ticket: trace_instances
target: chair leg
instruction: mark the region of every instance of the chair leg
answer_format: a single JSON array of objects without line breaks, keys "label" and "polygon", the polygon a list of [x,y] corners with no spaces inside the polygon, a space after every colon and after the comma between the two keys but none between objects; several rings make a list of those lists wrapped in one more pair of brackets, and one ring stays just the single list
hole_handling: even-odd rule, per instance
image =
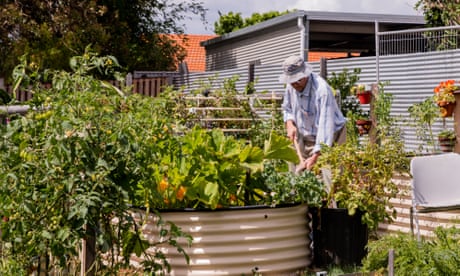
[{"label": "chair leg", "polygon": [[410,227],[412,235],[413,237],[414,235],[414,221],[413,223],[414,217],[414,213],[413,209],[414,210],[412,206],[410,209]]},{"label": "chair leg", "polygon": [[417,241],[420,242],[420,229],[418,217],[418,213],[417,210],[414,210],[414,211],[415,227],[417,235]]}]

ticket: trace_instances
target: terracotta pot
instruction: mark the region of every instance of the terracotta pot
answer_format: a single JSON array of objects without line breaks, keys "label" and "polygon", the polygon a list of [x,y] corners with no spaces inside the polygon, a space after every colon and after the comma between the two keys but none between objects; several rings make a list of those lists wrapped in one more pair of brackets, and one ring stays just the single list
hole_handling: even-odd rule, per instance
[{"label": "terracotta pot", "polygon": [[372,125],[372,121],[368,120],[365,120],[359,119],[355,121],[358,128],[359,135],[368,134],[370,129]]},{"label": "terracotta pot", "polygon": [[456,142],[456,138],[448,138],[438,137],[438,138],[440,149],[443,152],[452,152],[454,148]]},{"label": "terracotta pot", "polygon": [[440,109],[441,117],[452,117],[453,113],[453,112],[455,108],[456,103],[454,102],[438,102],[438,105]]},{"label": "terracotta pot", "polygon": [[371,91],[363,91],[365,92],[361,92],[357,93],[357,96],[361,104],[369,104],[371,100]]}]

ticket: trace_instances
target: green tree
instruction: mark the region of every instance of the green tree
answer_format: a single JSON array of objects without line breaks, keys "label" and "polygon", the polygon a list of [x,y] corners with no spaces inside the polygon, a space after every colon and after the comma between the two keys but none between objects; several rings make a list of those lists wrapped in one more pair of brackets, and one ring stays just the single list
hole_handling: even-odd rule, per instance
[{"label": "green tree", "polygon": [[215,30],[214,31],[216,34],[221,35],[235,31],[239,29],[253,25],[276,17],[282,15],[289,13],[289,11],[281,12],[275,11],[271,11],[263,14],[258,13],[254,13],[248,18],[243,19],[241,16],[241,13],[236,13],[230,12],[227,14],[223,14],[219,11],[219,21],[215,22],[214,25]]},{"label": "green tree", "polygon": [[96,52],[117,57],[122,67],[129,71],[134,70],[174,70],[177,62],[183,60],[185,56],[183,48],[163,34],[176,33],[183,34],[185,26],[176,24],[192,14],[199,14],[204,22],[205,16],[205,9],[198,0],[185,1],[172,3],[167,0],[140,0],[124,1],[102,0],[83,0],[79,1],[67,0],[0,0],[0,59],[0,76],[9,77],[20,56],[29,54],[32,65],[39,68],[60,69],[69,70],[68,60],[73,56],[83,53],[86,46],[91,45]]},{"label": "green tree", "polygon": [[459,1],[443,0],[420,0],[415,5],[415,9],[423,11],[427,25],[433,27],[441,26],[456,25],[460,24],[460,5]]}]

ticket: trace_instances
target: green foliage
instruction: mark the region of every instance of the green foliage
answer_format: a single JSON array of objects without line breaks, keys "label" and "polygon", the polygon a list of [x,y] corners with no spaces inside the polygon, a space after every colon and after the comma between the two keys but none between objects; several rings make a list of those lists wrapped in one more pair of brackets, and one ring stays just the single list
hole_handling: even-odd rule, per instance
[{"label": "green foliage", "polygon": [[[439,116],[439,109],[436,105],[431,97],[419,103],[416,103],[408,108],[410,118],[412,119],[409,124],[410,126],[415,127],[415,131],[417,138],[425,143],[420,144],[419,149],[420,152],[426,151],[429,152],[433,152],[435,149],[435,139],[433,133],[432,127],[435,121]],[[423,144],[427,144],[428,148],[425,148]]]},{"label": "green foliage", "polygon": [[390,136],[386,138],[385,143],[380,144],[365,143],[364,145],[358,144],[348,141],[344,144],[331,147],[324,146],[314,170],[325,169],[330,170],[332,178],[332,185],[327,197],[328,205],[332,202],[336,202],[339,207],[347,208],[350,215],[352,215],[358,210],[363,212],[362,220],[371,230],[375,230],[380,222],[387,220],[391,222],[396,215],[396,211],[390,199],[395,198],[399,191],[398,186],[391,180],[395,172],[408,172],[408,159],[405,158],[403,142]]},{"label": "green foliage", "polygon": [[[332,72],[330,77],[326,80],[332,88],[340,90],[341,100],[347,99],[346,98],[351,95],[351,89],[359,80],[359,75],[361,72],[361,68],[355,68],[351,71],[345,67],[340,73]],[[347,114],[347,111],[345,109],[344,114]]]},{"label": "green foliage", "polygon": [[460,5],[457,1],[429,0],[418,0],[415,5],[415,9],[420,10],[424,13],[426,23],[430,27],[457,25],[460,23]]},{"label": "green foliage", "polygon": [[[113,273],[128,265],[129,254],[141,255],[150,245],[157,249],[167,242],[187,257],[176,238],[189,236],[173,225],[165,223],[158,225],[161,230],[157,241],[145,241],[141,232],[143,222],[132,216],[133,206],[145,209],[147,214],[153,210],[166,207],[211,208],[238,205],[271,205],[297,201],[318,202],[321,189],[317,179],[299,179],[285,172],[288,164],[284,161],[298,162],[298,158],[288,139],[274,131],[267,133],[267,139],[259,145],[225,134],[222,130],[201,128],[186,120],[187,109],[183,110],[185,101],[179,92],[170,91],[163,97],[153,98],[131,93],[130,88],[125,86],[117,71],[118,61],[112,56],[100,57],[88,48],[84,54],[70,59],[71,72],[50,70],[42,72],[36,67],[31,68],[25,57],[14,72],[16,89],[26,86],[33,95],[28,113],[22,117],[10,118],[11,122],[0,127],[1,135],[0,209],[8,221],[0,223],[3,245],[14,250],[5,250],[1,261],[7,266],[26,269],[30,264],[32,256],[54,256],[51,266],[57,269],[68,268],[69,261],[78,262],[78,247],[83,238],[94,236],[97,242],[95,270]],[[168,271],[169,264],[165,254],[158,249],[145,255],[144,270],[153,272]],[[277,163],[276,169],[280,174],[279,183],[265,181],[270,177],[263,173],[270,160]],[[94,75],[112,75],[121,82],[120,88],[98,79]],[[223,82],[223,90],[212,93],[235,93],[234,80]],[[39,84],[44,75],[53,82],[50,89],[45,89]],[[224,106],[236,104],[232,99],[223,96],[219,99]],[[106,258],[102,262],[103,253],[114,259]]]},{"label": "green foliage", "polygon": [[274,162],[267,162],[264,170],[262,173],[262,178],[267,188],[265,194],[266,198],[264,201],[268,204],[276,205],[290,203],[308,203],[310,207],[315,206],[319,208],[325,195],[325,188],[323,182],[320,181],[317,176],[310,171],[306,171],[306,170],[299,174],[294,174],[288,171],[280,171]]},{"label": "green foliage", "polygon": [[248,144],[243,140],[236,139],[232,136],[225,136],[223,132],[217,129],[210,131],[195,126],[190,132],[186,132],[183,137],[178,137],[177,144],[172,144],[169,155],[165,156],[160,162],[160,166],[154,167],[154,176],[157,183],[164,182],[158,189],[164,200],[158,201],[154,194],[150,194],[151,198],[150,206],[157,208],[214,208],[232,206],[266,204],[264,193],[268,190],[261,176],[265,161],[281,159],[294,162],[298,161],[297,155],[290,145],[290,141],[285,137],[277,136],[274,132],[266,144],[264,149]]},{"label": "green foliage", "polygon": [[214,23],[214,30],[215,34],[222,35],[250,26],[254,25],[273,18],[289,13],[289,11],[282,12],[274,11],[267,12],[262,14],[258,13],[254,13],[248,18],[243,19],[240,12],[236,13],[230,12],[227,14],[222,14],[219,10],[219,20]]},{"label": "green foliage", "polygon": [[376,118],[378,123],[377,126],[379,130],[389,134],[394,130],[394,123],[396,122],[395,118],[391,114],[391,109],[394,98],[392,94],[384,92],[384,86],[388,83],[379,83],[378,93],[374,96],[373,109],[372,111]]},{"label": "green foliage", "polygon": [[[119,89],[92,76],[91,71],[111,72],[118,63],[113,57],[98,57],[88,50],[83,56],[74,57],[71,61],[73,72],[57,71],[48,72],[52,78],[52,89],[44,89],[34,83],[41,77],[33,78],[29,76],[39,73],[35,67],[34,74],[27,74],[30,69],[26,60],[20,66],[24,70],[17,70],[17,85],[21,84],[20,80],[27,80],[26,84],[34,95],[29,112],[23,117],[16,118],[1,128],[0,152],[0,162],[2,169],[0,173],[0,209],[8,221],[1,223],[2,242],[13,249],[2,261],[9,263],[13,261],[27,268],[33,256],[54,256],[52,266],[65,267],[68,259],[77,256],[80,242],[89,235],[95,235],[97,243],[97,255],[99,259],[102,253],[118,254],[116,248],[124,247],[123,254],[136,253],[146,245],[140,232],[141,228],[131,216],[131,203],[140,203],[145,206],[146,200],[138,193],[147,187],[155,187],[152,165],[161,163],[161,157],[169,154],[171,132],[167,120],[156,115],[158,103],[153,99],[130,93],[126,86]],[[128,263],[109,262],[104,265],[100,261],[98,268],[113,271]],[[164,241],[171,235],[184,235],[177,231],[173,233],[165,227]],[[130,247],[125,243],[135,241],[134,246]]]},{"label": "green foliage", "polygon": [[230,12],[227,14],[222,14],[219,10],[219,21],[214,23],[214,33],[220,35],[222,35],[243,28],[244,24],[244,21],[242,17],[241,18],[241,13],[236,13]]},{"label": "green foliage", "polygon": [[68,61],[72,56],[83,52],[86,46],[91,44],[94,50],[103,55],[115,55],[125,70],[175,70],[177,62],[184,59],[183,48],[163,34],[175,33],[179,34],[184,33],[184,27],[175,23],[193,14],[200,15],[204,22],[205,9],[198,0],[172,2],[165,0],[102,1],[92,0],[75,1],[71,0],[54,1],[48,0],[43,1],[27,0],[7,0],[2,2],[2,9],[0,13],[0,21],[5,23],[0,25],[0,50],[0,76],[7,78],[18,62],[17,58],[25,54],[29,54],[30,62],[42,69],[62,69],[69,70]]},{"label": "green foliage", "polygon": [[404,233],[399,233],[396,235],[386,235],[377,240],[369,242],[368,247],[369,251],[367,256],[363,261],[363,266],[362,270],[365,272],[376,272],[382,274],[387,273],[388,261],[388,253],[390,249],[394,250],[394,270],[397,275],[405,276],[414,275],[457,275],[460,270],[460,248],[458,245],[460,241],[460,234],[459,229],[453,228],[443,228],[439,227],[434,231],[435,237],[418,242],[412,235]]},{"label": "green foliage", "polygon": [[456,134],[454,130],[450,129],[444,129],[438,133],[438,138],[449,139],[454,139],[456,138]]}]

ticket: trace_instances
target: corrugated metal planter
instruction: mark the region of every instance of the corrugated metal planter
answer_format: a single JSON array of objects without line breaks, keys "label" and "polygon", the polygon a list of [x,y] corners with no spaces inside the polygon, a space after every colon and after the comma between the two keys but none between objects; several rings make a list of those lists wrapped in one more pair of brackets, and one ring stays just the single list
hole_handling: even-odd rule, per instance
[{"label": "corrugated metal planter", "polygon": [[[273,208],[267,207],[249,207],[230,209],[206,211],[174,211],[161,213],[164,220],[171,221],[193,236],[193,243],[191,247],[186,249],[191,264],[187,265],[183,255],[173,249],[166,252],[172,266],[171,275],[181,276],[186,275],[253,275],[256,271],[265,275],[296,275],[298,271],[303,271],[312,263],[309,220],[306,205],[291,205]],[[156,225],[158,218],[151,213],[144,228],[145,234],[151,236],[158,236]],[[144,217],[145,213],[140,212],[138,214]]]}]

